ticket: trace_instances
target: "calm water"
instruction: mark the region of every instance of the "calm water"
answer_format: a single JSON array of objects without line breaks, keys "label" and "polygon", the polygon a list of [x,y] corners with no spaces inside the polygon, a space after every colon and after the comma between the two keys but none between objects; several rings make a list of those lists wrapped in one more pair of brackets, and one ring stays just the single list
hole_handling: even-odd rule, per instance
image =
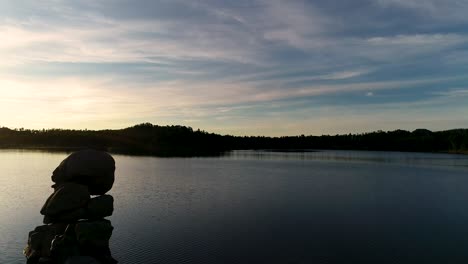
[{"label": "calm water", "polygon": [[[341,151],[293,153],[238,151],[219,158],[164,158],[115,156],[117,166],[116,181],[111,193],[115,199],[115,212],[111,219],[115,228],[111,243],[113,255],[122,263],[395,263],[468,263],[468,156],[437,154]],[[29,231],[41,223],[39,210],[51,191],[50,174],[67,154],[9,150],[0,152],[0,263],[25,263],[22,251]]]}]

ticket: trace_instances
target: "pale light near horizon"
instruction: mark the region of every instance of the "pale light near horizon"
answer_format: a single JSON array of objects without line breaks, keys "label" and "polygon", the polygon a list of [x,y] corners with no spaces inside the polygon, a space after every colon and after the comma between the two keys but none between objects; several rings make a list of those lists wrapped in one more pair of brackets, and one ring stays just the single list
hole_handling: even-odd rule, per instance
[{"label": "pale light near horizon", "polygon": [[[0,31],[4,37],[0,44],[0,126],[34,128],[85,128],[92,129],[121,128],[144,122],[186,125],[222,134],[259,135],[335,134],[376,130],[413,129],[423,127],[434,130],[468,127],[468,30],[467,5],[459,1],[379,1],[364,6],[361,0],[346,4],[341,1],[239,1],[234,4],[208,1],[129,1],[111,2],[103,1],[24,1],[20,2],[0,1]],[[356,21],[355,16],[363,13],[367,15]]]}]

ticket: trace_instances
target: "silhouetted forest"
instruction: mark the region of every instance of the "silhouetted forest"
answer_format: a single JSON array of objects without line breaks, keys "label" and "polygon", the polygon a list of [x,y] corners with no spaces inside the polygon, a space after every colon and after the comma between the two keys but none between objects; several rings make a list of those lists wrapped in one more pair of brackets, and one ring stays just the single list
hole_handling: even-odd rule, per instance
[{"label": "silhouetted forest", "polygon": [[374,150],[422,152],[437,152],[468,153],[468,129],[457,129],[435,132],[424,129],[418,129],[411,132],[402,130],[388,131],[390,132],[381,131],[359,134],[311,136],[295,136],[277,137],[220,135],[190,128],[185,126],[160,126],[147,123],[143,123],[129,128],[114,130],[79,130],[49,129],[37,130],[0,128],[0,148],[16,148],[72,150],[86,148],[100,149],[115,153],[123,153],[139,155],[172,156],[197,156],[216,155],[229,150],[250,149],[298,150],[307,149]]}]

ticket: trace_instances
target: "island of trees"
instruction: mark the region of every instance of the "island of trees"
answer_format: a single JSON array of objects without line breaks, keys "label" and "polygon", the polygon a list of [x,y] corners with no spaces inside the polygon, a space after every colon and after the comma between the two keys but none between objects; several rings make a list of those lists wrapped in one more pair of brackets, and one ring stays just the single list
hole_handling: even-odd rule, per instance
[{"label": "island of trees", "polygon": [[412,131],[399,130],[391,131],[380,131],[358,134],[307,136],[303,135],[297,136],[272,137],[260,136],[243,136],[221,135],[193,129],[185,126],[159,126],[148,123],[144,123],[131,127],[114,130],[84,130],[46,129],[40,130],[0,128],[0,148],[66,150],[73,150],[87,148],[101,149],[114,153],[122,153],[140,155],[169,156],[200,156],[215,155],[232,150],[248,149],[257,150],[267,149],[271,150],[292,151],[325,149],[358,150],[401,151],[416,152],[443,152],[468,154],[468,129],[457,129],[434,132],[424,129],[419,129]]}]

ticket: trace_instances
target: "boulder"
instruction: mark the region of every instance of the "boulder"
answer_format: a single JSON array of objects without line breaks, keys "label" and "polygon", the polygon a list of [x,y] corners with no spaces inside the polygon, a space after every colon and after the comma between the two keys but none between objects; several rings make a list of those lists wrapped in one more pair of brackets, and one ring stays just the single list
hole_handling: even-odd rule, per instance
[{"label": "boulder", "polygon": [[[87,204],[90,199],[90,194],[87,186],[75,183],[64,183],[57,187],[55,191],[46,201],[40,212],[43,215],[48,216],[45,218],[50,219],[79,220],[82,213],[76,211],[82,208],[86,208]],[[43,220],[48,223],[50,221]]]},{"label": "boulder", "polygon": [[118,262],[112,258],[111,252],[109,246],[109,240],[112,234],[113,228],[109,220],[101,219],[103,220],[96,220],[80,221],[76,224],[75,228],[75,232],[81,255],[91,256],[97,259],[100,263],[105,264],[114,264]]},{"label": "boulder", "polygon": [[63,211],[57,214],[53,215],[49,214],[44,216],[44,224],[57,223],[72,223],[78,220],[83,219],[89,219],[94,220],[103,218],[112,215],[113,211],[113,197],[110,195],[103,195],[92,198],[88,200],[87,204],[82,207],[76,209]]},{"label": "boulder", "polygon": [[60,164],[54,171],[52,177],[52,181],[56,183],[53,187],[55,188],[61,184],[67,182],[73,182],[82,184],[88,186],[89,190],[92,195],[102,195],[109,191],[112,187],[114,182],[115,162],[111,155],[104,151],[90,150],[81,150],[73,153],[60,163]]},{"label": "boulder", "polygon": [[27,259],[28,259],[28,263],[34,263],[38,262],[40,258],[46,258],[51,256],[50,250],[52,241],[56,235],[61,234],[65,231],[67,225],[61,224],[54,224],[52,225],[45,225],[39,226],[29,233],[28,244],[23,252]]},{"label": "boulder", "polygon": [[110,238],[112,234],[113,228],[110,221],[105,219],[99,220],[92,220],[80,221],[76,223],[75,228],[75,232],[77,240],[80,246],[101,248],[102,247],[108,247]]},{"label": "boulder", "polygon": [[75,233],[75,224],[68,224],[63,234],[57,235],[54,238],[51,243],[50,252],[51,250],[51,256],[55,263],[64,263],[66,259],[67,259],[71,256],[75,256],[80,255],[80,252]]},{"label": "boulder", "polygon": [[[72,264],[99,264],[114,264],[118,262],[112,257],[109,245],[109,240],[112,234],[113,228],[110,221],[102,218],[112,215],[114,208],[113,204],[114,200],[112,196],[104,194],[112,188],[114,181],[115,163],[113,158],[108,153],[94,150],[84,150],[73,153],[64,160],[60,164],[54,171],[52,176],[54,192],[48,197],[40,212],[44,217],[44,221],[47,225],[39,226],[29,233],[28,243],[23,252],[27,259],[27,264],[36,264],[40,263],[47,264],[65,263]],[[91,194],[100,196],[91,198]]]},{"label": "boulder", "polygon": [[89,219],[97,219],[106,217],[112,215],[114,209],[113,204],[114,200],[112,196],[110,195],[103,195],[97,197],[91,198],[89,202],[88,203],[86,214],[86,218]]},{"label": "boulder", "polygon": [[79,208],[72,211],[67,212],[52,216],[50,215],[45,215],[44,218],[43,223],[45,224],[58,223],[72,223],[77,221],[78,220],[87,218],[87,213],[86,208]]}]

